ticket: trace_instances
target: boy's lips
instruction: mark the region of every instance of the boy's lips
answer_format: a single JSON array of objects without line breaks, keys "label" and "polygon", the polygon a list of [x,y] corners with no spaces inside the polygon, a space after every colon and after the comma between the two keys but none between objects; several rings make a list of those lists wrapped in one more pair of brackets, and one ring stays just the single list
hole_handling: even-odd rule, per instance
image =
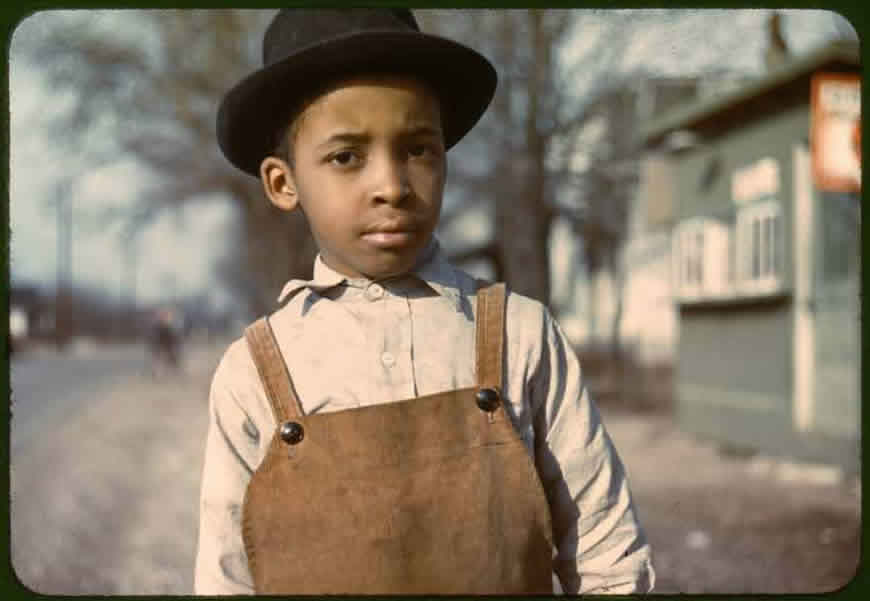
[{"label": "boy's lips", "polygon": [[371,244],[380,248],[388,248],[404,246],[411,242],[414,237],[414,232],[408,231],[397,231],[393,232],[387,231],[376,231],[364,234],[362,238]]},{"label": "boy's lips", "polygon": [[407,245],[414,239],[417,231],[417,227],[415,222],[407,220],[393,221],[382,223],[367,229],[362,233],[362,238],[369,243],[380,248],[388,248]]}]

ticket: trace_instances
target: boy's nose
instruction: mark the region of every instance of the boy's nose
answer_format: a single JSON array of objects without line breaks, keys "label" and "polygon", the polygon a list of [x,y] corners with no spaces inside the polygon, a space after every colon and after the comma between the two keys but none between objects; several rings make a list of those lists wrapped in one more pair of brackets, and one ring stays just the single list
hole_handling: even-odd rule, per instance
[{"label": "boy's nose", "polygon": [[411,189],[406,168],[397,161],[391,160],[384,161],[379,170],[372,195],[372,200],[377,203],[397,204],[403,202],[410,194]]}]

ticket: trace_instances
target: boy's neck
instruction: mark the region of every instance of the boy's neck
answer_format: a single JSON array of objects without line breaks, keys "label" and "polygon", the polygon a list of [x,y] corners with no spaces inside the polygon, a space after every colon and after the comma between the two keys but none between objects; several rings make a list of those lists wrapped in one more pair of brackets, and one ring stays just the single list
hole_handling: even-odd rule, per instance
[{"label": "boy's neck", "polygon": [[[325,278],[338,281],[343,280],[354,282],[362,282],[383,281],[403,277],[407,275],[415,273],[427,263],[434,258],[441,246],[433,235],[419,254],[413,266],[408,270],[402,273],[379,277],[372,277],[364,274],[361,276],[351,276],[343,273],[328,264],[322,254],[318,255],[315,265],[314,279],[319,280]],[[320,264],[319,270],[318,263]]]}]

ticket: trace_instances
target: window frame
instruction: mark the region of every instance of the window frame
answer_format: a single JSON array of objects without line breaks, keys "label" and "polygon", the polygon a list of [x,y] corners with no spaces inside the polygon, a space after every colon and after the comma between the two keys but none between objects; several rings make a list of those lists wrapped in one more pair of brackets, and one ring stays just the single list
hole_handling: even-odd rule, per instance
[{"label": "window frame", "polygon": [[785,264],[785,237],[784,217],[781,203],[774,198],[739,207],[735,222],[735,285],[737,293],[745,295],[761,295],[780,292],[784,284]]},{"label": "window frame", "polygon": [[672,243],[672,285],[677,299],[681,302],[703,301],[722,298],[732,293],[732,283],[729,276],[732,262],[729,249],[732,244],[731,226],[714,218],[697,216],[683,220],[676,226]]}]

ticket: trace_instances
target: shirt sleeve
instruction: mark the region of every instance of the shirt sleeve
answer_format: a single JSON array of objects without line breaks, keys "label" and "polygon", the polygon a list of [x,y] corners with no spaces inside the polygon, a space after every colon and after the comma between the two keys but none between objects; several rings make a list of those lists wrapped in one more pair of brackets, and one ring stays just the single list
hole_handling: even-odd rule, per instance
[{"label": "shirt sleeve", "polygon": [[651,551],[635,513],[625,470],[584,383],[578,359],[552,316],[544,309],[542,349],[539,362],[531,373],[528,385],[535,430],[535,456],[539,474],[550,504],[556,550],[554,569],[566,594],[603,593],[627,594],[650,592],[654,586],[655,576],[651,561]]},{"label": "shirt sleeve", "polygon": [[254,594],[253,582],[249,570],[241,532],[242,503],[247,485],[257,464],[258,433],[239,401],[236,383],[246,381],[247,366],[232,355],[232,346],[216,370],[211,387],[209,402],[209,420],[201,485],[199,534],[194,579],[194,593],[200,595]]}]

